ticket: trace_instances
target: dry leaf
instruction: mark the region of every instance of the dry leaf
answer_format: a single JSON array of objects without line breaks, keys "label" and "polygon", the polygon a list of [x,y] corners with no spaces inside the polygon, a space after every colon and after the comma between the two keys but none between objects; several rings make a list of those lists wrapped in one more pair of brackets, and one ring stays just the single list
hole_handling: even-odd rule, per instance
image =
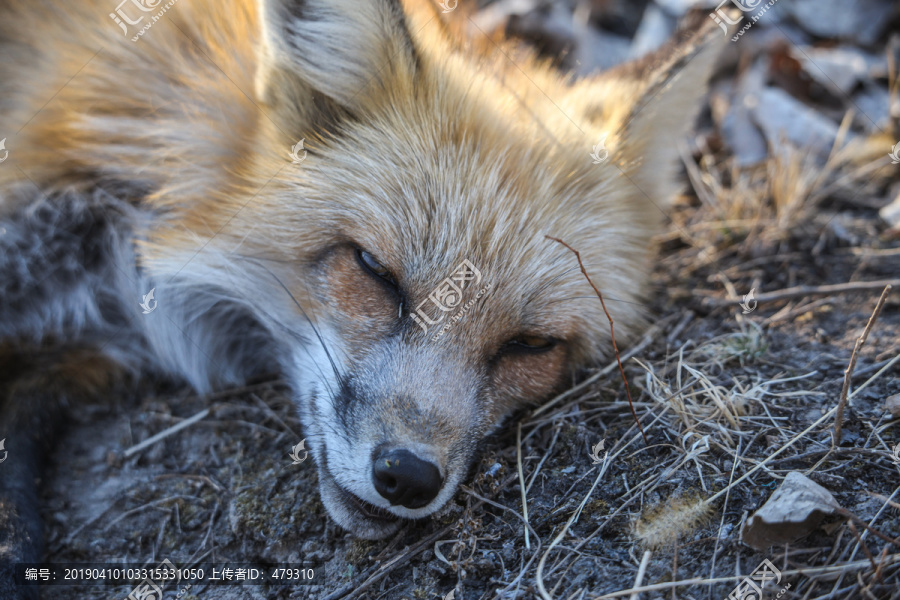
[{"label": "dry leaf", "polygon": [[798,472],[791,472],[769,499],[746,523],[741,532],[742,542],[761,551],[773,545],[793,542],[811,533],[821,522],[825,516],[833,514],[840,506],[829,491]]}]

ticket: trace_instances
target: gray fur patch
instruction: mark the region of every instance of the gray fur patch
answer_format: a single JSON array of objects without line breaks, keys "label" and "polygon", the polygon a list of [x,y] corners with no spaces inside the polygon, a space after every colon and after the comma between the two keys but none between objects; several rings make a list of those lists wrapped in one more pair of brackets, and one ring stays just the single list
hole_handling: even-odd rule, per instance
[{"label": "gray fur patch", "polygon": [[117,332],[135,334],[135,329],[122,305],[122,296],[137,277],[130,232],[137,217],[135,208],[98,189],[86,194],[68,190],[45,197],[34,189],[30,201],[23,192],[8,194],[3,203],[18,207],[0,220],[0,329],[0,338],[22,338],[37,342],[49,337],[64,339],[90,338],[96,342]]},{"label": "gray fur patch", "polygon": [[[266,328],[261,325],[246,302],[230,297],[227,291],[176,279],[163,282],[148,281],[141,271],[134,250],[134,240],[151,216],[98,187],[89,193],[65,191],[45,196],[31,188],[32,198],[26,192],[8,193],[0,205],[17,207],[0,220],[0,338],[40,344],[50,341],[93,346],[133,371],[154,372],[188,381],[199,391],[232,384],[242,384],[249,377],[278,370],[276,346]],[[153,286],[159,286],[158,294],[166,297],[152,314],[142,314],[141,299]]]}]

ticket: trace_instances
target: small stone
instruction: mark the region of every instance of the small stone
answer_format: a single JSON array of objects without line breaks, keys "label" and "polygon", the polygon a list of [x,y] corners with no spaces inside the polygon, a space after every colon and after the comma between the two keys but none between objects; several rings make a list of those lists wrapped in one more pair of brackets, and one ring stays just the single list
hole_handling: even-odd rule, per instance
[{"label": "small stone", "polygon": [[790,54],[801,64],[804,71],[813,79],[833,93],[837,92],[842,95],[847,95],[853,91],[857,84],[870,78],[870,73],[878,60],[855,48],[845,47],[825,49],[821,48],[805,48],[801,51],[795,47]]},{"label": "small stone", "polygon": [[891,415],[895,418],[900,418],[900,394],[894,394],[886,399],[886,408]]},{"label": "small stone", "polygon": [[655,4],[649,4],[646,9],[637,31],[631,43],[630,58],[638,58],[656,49],[671,36],[675,29],[675,20]]},{"label": "small stone", "polygon": [[759,103],[759,91],[763,88],[767,74],[765,62],[760,60],[751,67],[736,86],[729,108],[721,124],[721,130],[726,142],[733,152],[736,163],[740,166],[749,166],[763,161],[768,155],[768,149],[765,138],[753,120],[753,114]]},{"label": "small stone", "polygon": [[875,45],[891,22],[891,15],[894,3],[890,0],[857,0],[850,9],[845,0],[790,0],[786,2],[782,0],[775,5],[780,9],[788,11],[797,24],[813,35],[824,38],[837,38],[851,40],[866,46]]},{"label": "small stone", "polygon": [[812,533],[821,523],[824,518],[840,509],[837,502],[829,491],[798,472],[790,472],[779,487],[771,496],[767,502],[748,519],[741,531],[741,542],[761,551],[771,546],[794,542]]},{"label": "small stone", "polygon": [[891,106],[892,98],[890,93],[885,87],[867,80],[863,85],[862,89],[853,96],[853,103],[859,110],[857,121],[871,133],[878,133],[888,128],[890,123]]},{"label": "small stone", "polygon": [[779,88],[767,87],[758,93],[758,103],[752,108],[752,115],[756,124],[762,131],[771,145],[777,147],[781,146],[783,137],[798,146],[809,148],[823,156],[830,152],[834,144],[838,131],[838,126],[835,122],[810,108]]},{"label": "small stone", "polygon": [[720,1],[712,0],[655,0],[655,4],[657,5],[670,15],[676,17],[681,17],[691,9],[695,7],[713,9],[718,5]]}]

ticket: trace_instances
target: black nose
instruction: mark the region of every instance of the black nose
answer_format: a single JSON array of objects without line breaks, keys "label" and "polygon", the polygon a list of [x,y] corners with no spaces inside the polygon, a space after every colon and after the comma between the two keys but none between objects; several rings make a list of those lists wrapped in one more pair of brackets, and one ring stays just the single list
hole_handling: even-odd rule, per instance
[{"label": "black nose", "polygon": [[401,505],[407,508],[414,509],[426,506],[439,494],[443,481],[439,469],[431,462],[420,459],[408,450],[400,449],[378,453],[374,460],[373,469],[373,482],[378,493],[393,505]]}]

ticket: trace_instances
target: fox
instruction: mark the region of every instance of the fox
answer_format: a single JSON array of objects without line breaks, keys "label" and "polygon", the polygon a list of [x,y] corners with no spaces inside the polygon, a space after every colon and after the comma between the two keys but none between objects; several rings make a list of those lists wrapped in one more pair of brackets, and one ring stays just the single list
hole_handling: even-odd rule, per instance
[{"label": "fox", "polygon": [[404,522],[431,516],[452,498],[474,464],[479,443],[518,410],[553,397],[579,372],[612,356],[610,323],[570,251],[548,237],[571,244],[607,300],[620,342],[640,334],[651,316],[642,303],[654,260],[651,238],[662,231],[666,208],[679,189],[678,144],[698,114],[721,43],[715,24],[687,27],[651,54],[591,77],[576,79],[541,59],[476,31],[464,36],[442,5],[426,0],[166,0],[0,0],[0,132],[8,154],[0,166],[0,434],[9,457],[0,466],[0,593],[15,598],[12,565],[43,558],[37,482],[49,448],[71,411],[121,395],[142,382],[177,382],[205,394],[276,373],[288,384],[318,476],[319,494],[332,520],[361,539],[392,536]]}]

